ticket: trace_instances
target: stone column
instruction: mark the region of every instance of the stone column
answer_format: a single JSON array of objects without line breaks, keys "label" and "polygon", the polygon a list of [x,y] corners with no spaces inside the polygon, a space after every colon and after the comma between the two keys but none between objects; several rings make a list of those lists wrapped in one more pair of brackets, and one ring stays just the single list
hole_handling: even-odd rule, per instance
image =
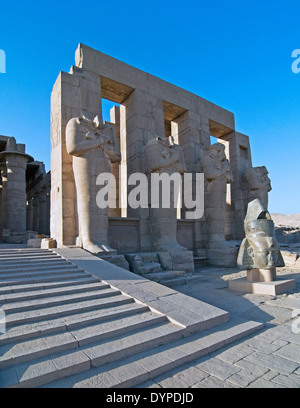
[{"label": "stone column", "polygon": [[26,223],[26,227],[28,231],[31,231],[33,228],[33,201],[31,197],[27,199],[27,206]]},{"label": "stone column", "polygon": [[39,195],[39,233],[41,234],[45,234],[46,236],[47,230],[47,192],[44,190],[42,190]]},{"label": "stone column", "polygon": [[[120,181],[119,179],[119,175],[121,160],[120,161],[120,162],[111,163],[111,172],[115,178],[116,182],[115,190],[116,202],[116,208],[109,208],[108,211],[108,216],[111,217],[121,217],[121,211],[119,197],[119,185]],[[118,142],[120,145],[120,107],[116,106],[114,106],[110,111],[110,118],[111,122],[109,123],[105,122],[106,124],[113,125],[115,130]]]},{"label": "stone column", "polygon": [[[199,111],[186,111],[171,122],[172,135],[174,136],[175,140],[182,148],[184,155],[187,171],[189,173],[195,174],[200,172],[199,165],[203,150],[210,145],[209,128],[209,122],[208,118],[201,115]],[[202,226],[205,219],[203,217],[194,221],[193,235],[194,247],[202,256],[201,249],[203,247]],[[181,214],[182,219],[186,219],[186,209],[184,206],[184,201],[183,199]],[[195,183],[195,178],[194,176],[192,188],[194,193],[196,188]]]},{"label": "stone column", "polygon": [[37,232],[41,232],[39,230],[39,197],[37,194],[33,197],[32,202],[33,200],[32,206],[33,204],[33,217],[32,230]]},{"label": "stone column", "polygon": [[48,187],[47,192],[47,199],[46,204],[47,210],[46,227],[46,235],[50,235],[50,191]]},{"label": "stone column", "polygon": [[0,236],[2,232],[2,185],[0,185]]},{"label": "stone column", "polygon": [[0,159],[4,158],[6,162],[7,172],[7,190],[6,188],[7,195],[6,197],[7,201],[6,212],[6,229],[10,230],[13,233],[26,233],[26,170],[28,161],[33,159],[24,153],[20,153],[16,151],[5,151],[0,154]]},{"label": "stone column", "polygon": [[2,233],[2,229],[5,228],[6,212],[6,200],[7,190],[6,192],[7,186],[7,176],[6,163],[2,163],[0,164],[0,168],[2,183],[2,187],[1,192],[2,190],[1,199],[1,205],[0,224],[0,233]]}]

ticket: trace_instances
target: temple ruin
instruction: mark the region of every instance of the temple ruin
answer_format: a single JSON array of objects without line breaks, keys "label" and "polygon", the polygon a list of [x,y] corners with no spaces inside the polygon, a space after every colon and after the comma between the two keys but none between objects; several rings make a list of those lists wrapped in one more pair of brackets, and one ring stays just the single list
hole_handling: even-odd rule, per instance
[{"label": "temple ruin", "polygon": [[27,243],[30,238],[35,238],[38,234],[42,235],[49,236],[50,232],[50,191],[51,187],[50,172],[46,173],[44,164],[25,153],[25,145],[16,142],[15,137],[0,136],[0,167],[1,171],[0,186],[0,241],[4,243],[13,243],[11,244]]},{"label": "temple ruin", "polygon": [[[60,72],[53,88],[51,99],[51,236],[57,243],[58,247],[74,245],[84,247],[83,241],[90,242],[85,248],[101,255],[153,253],[178,253],[184,247],[179,264],[193,263],[193,258],[206,258],[211,265],[236,266],[238,242],[245,237],[243,225],[249,201],[264,196],[264,205],[270,184],[265,167],[256,169],[252,167],[249,137],[236,131],[234,114],[196,95],[84,45],[79,43],[75,56],[75,64],[68,73]],[[96,176],[102,172],[111,172],[117,180],[118,197],[127,199],[131,187],[127,185],[128,177],[136,172],[147,174],[147,147],[152,140],[166,140],[170,137],[181,152],[184,163],[181,171],[194,174],[203,172],[205,179],[204,216],[197,220],[186,219],[184,205],[176,215],[175,225],[166,212],[158,215],[150,208],[132,208],[124,206],[119,198],[116,207],[100,213],[96,206]],[[167,235],[170,228],[175,228],[177,250],[173,250],[158,244],[154,234],[163,235],[153,224],[153,217],[157,217],[163,223]],[[111,110],[110,122],[102,122],[102,101],[103,97],[117,104]],[[152,162],[163,155],[157,151],[152,150]],[[99,245],[92,242],[90,235],[98,236]],[[116,144],[113,156],[106,149]],[[161,162],[160,171],[168,168],[168,163]],[[88,195],[89,209],[84,202]],[[111,136],[104,136],[104,126],[106,134],[111,131]],[[88,233],[82,231],[92,229],[94,233]],[[163,254],[158,259],[162,264]],[[264,170],[264,178],[259,174]]]}]

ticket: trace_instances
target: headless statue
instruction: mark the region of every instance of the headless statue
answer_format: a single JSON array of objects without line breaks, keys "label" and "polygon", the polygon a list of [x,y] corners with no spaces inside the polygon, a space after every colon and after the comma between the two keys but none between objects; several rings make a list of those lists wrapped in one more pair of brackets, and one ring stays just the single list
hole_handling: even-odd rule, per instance
[{"label": "headless statue", "polygon": [[111,173],[111,162],[120,162],[120,150],[114,128],[99,122],[98,115],[93,121],[85,117],[76,117],[71,119],[68,123],[66,129],[66,140],[67,152],[73,156],[73,169],[77,195],[77,204],[79,231],[79,244],[85,249],[94,254],[115,253],[116,251],[109,247],[107,242],[108,220],[108,208],[98,208],[96,201],[96,196],[99,189],[96,184],[97,176],[102,173]]},{"label": "headless statue", "polygon": [[219,142],[208,147],[204,152],[201,163],[205,178],[205,206],[206,218],[208,225],[209,236],[211,244],[216,243],[219,245],[226,245],[225,236],[224,237],[225,227],[226,193],[227,184],[232,182],[232,175],[230,165],[225,154],[225,146]]},{"label": "headless statue", "polygon": [[206,244],[208,257],[210,264],[226,266],[236,266],[236,261],[237,249],[229,242],[225,238],[226,195],[227,189],[227,185],[233,181],[232,173],[229,162],[226,157],[225,152],[225,146],[219,142],[206,148],[201,159],[201,167],[205,177],[205,214],[207,233],[207,239]]},{"label": "headless statue", "polygon": [[[158,208],[150,208],[150,218],[151,238],[153,250],[158,251],[166,251],[168,252],[186,250],[177,242],[177,212],[176,203],[177,197],[174,197],[174,188],[173,183],[170,183],[170,208],[163,208],[162,206],[161,193],[159,199]],[[170,137],[156,137],[150,140],[146,146],[145,151],[148,169],[150,173],[166,173],[171,177],[174,173],[182,175],[186,170],[183,154],[181,147],[174,143],[174,139],[171,135]]]}]

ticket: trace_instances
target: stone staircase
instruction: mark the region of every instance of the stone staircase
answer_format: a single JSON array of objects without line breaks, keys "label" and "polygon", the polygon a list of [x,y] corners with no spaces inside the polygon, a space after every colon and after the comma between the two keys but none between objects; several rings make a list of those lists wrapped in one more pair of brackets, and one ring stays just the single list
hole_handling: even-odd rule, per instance
[{"label": "stone staircase", "polygon": [[[95,275],[74,262],[69,261],[55,252],[36,249],[0,249],[0,308],[6,313],[6,332],[0,335],[0,388],[15,387],[132,387],[171,369],[206,354],[262,328],[261,323],[242,321],[228,322],[228,313],[199,301],[193,300],[206,310],[207,318],[202,316],[203,312],[194,311],[186,324],[172,317],[172,310],[165,312],[164,301],[147,304]],[[96,271],[109,268],[109,264],[90,255],[84,265],[96,265]],[[128,285],[132,273],[110,265],[110,275],[127,273],[124,285]],[[142,288],[144,279],[134,286]],[[157,288],[161,285],[151,282]],[[159,311],[161,303],[163,312]]]}]

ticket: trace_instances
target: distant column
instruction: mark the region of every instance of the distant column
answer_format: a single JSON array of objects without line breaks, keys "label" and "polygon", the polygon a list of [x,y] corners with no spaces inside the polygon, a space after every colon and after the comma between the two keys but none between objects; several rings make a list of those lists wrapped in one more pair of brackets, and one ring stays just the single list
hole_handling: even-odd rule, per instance
[{"label": "distant column", "polygon": [[0,159],[4,158],[6,162],[7,174],[7,179],[6,198],[7,202],[6,209],[6,229],[8,229],[12,232],[26,232],[26,170],[28,161],[32,158],[24,153],[20,153],[16,151],[5,151],[0,153]]},{"label": "distant column", "polygon": [[27,209],[26,226],[27,230],[30,231],[33,229],[33,205],[32,198],[29,198],[27,201]]},{"label": "distant column", "polygon": [[40,193],[39,198],[39,233],[41,234],[45,234],[46,236],[47,230],[47,194],[46,190],[42,190]]},{"label": "distant column", "polygon": [[36,194],[33,198],[33,204],[32,202],[33,208],[33,220],[32,227],[33,231],[39,232],[39,196],[37,195]]},{"label": "distant column", "polygon": [[1,195],[1,204],[0,223],[0,233],[4,227],[5,229],[6,211],[6,199],[7,191],[6,193],[7,185],[7,173],[6,164],[7,163],[4,162],[0,163],[0,169],[2,182]]},{"label": "distant column", "polygon": [[47,192],[47,199],[46,204],[47,210],[46,227],[46,235],[50,235],[50,190],[48,187]]}]

